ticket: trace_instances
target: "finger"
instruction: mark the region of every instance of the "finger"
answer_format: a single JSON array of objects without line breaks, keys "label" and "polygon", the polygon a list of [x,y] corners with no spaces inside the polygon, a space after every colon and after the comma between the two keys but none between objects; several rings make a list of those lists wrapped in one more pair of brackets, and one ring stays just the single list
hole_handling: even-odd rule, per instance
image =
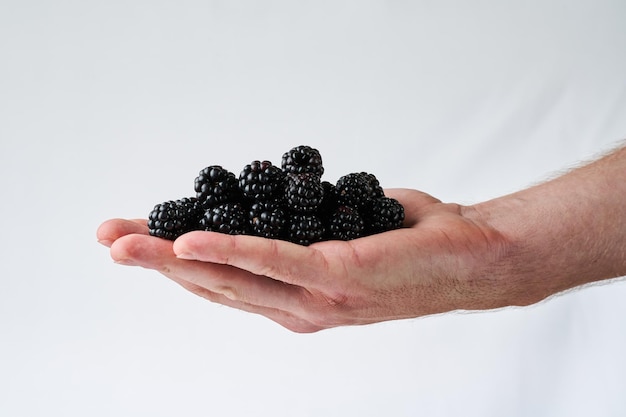
[{"label": "finger", "polygon": [[176,255],[180,258],[233,266],[250,272],[256,275],[266,276],[289,284],[306,287],[314,285],[316,277],[326,277],[328,270],[328,265],[323,254],[311,246],[303,246],[280,240],[251,236],[236,236],[218,233],[206,232],[190,232],[178,238],[174,243],[173,249]]},{"label": "finger", "polygon": [[289,330],[299,333],[312,333],[323,329],[323,328],[288,312],[282,310],[254,305],[232,300],[222,294],[210,291],[203,287],[176,277],[171,277],[172,280],[180,285],[187,290],[212,302],[243,311],[264,316]]},{"label": "finger", "polygon": [[134,265],[156,270],[169,278],[185,281],[205,289],[211,292],[220,294],[233,301],[258,306],[288,311],[295,315],[302,316],[306,314],[305,308],[309,293],[302,288],[252,273],[229,265],[198,261],[185,260],[176,258],[172,249],[172,242],[163,239],[137,234],[132,234],[118,238],[111,247],[111,256],[116,262],[127,265]]},{"label": "finger", "polygon": [[[117,262],[129,265],[136,265],[157,270],[186,289],[210,301],[248,312],[263,315],[292,331],[306,333],[323,329],[294,314],[277,308],[251,304],[237,299],[237,294],[244,295],[244,288],[236,289],[238,279],[233,279],[233,273],[237,269],[223,265],[214,265],[214,268],[206,267],[197,269],[199,262],[183,261],[174,258],[170,241],[142,235],[129,235],[116,241],[111,251],[113,259]],[[168,266],[167,258],[172,258],[174,265]],[[252,296],[243,296],[253,302],[256,298]],[[220,284],[221,280],[228,281],[228,284]],[[252,291],[247,287],[245,293]]]},{"label": "finger", "polygon": [[110,247],[114,241],[123,236],[136,233],[143,234],[148,234],[147,220],[143,219],[135,219],[131,220],[121,219],[111,219],[102,223],[97,230],[96,234],[98,242],[108,247]]}]

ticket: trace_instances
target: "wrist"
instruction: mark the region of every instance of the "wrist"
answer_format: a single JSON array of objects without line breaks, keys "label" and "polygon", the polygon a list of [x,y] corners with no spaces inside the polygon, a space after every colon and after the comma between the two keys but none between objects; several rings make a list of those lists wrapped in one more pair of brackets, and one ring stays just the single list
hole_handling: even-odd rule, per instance
[{"label": "wrist", "polygon": [[550,181],[513,194],[464,208],[464,215],[483,228],[496,231],[505,243],[503,252],[496,262],[483,265],[477,273],[491,275],[503,297],[503,305],[528,305],[539,301],[549,296],[577,286],[626,274],[626,214],[624,200],[626,193],[623,176],[626,168],[624,150]]},{"label": "wrist", "polygon": [[524,202],[513,198],[501,198],[481,203],[462,207],[461,214],[482,230],[484,236],[491,236],[493,240],[498,240],[488,246],[500,248],[497,255],[477,260],[472,271],[472,281],[486,280],[491,283],[492,295],[495,299],[495,307],[518,306],[526,306],[540,301],[558,290],[548,288],[544,276],[550,274],[540,268],[537,251],[531,235],[527,235],[528,229],[520,217],[515,214],[523,210]]}]

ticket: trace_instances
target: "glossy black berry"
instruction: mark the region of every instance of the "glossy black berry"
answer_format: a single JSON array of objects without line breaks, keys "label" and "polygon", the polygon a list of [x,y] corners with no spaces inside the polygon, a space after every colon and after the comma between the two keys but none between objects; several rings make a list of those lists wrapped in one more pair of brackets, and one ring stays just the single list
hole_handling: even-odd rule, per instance
[{"label": "glossy black berry", "polygon": [[287,238],[290,242],[306,246],[324,239],[325,229],[323,222],[317,215],[313,214],[291,213],[288,220]]},{"label": "glossy black berry", "polygon": [[365,206],[375,195],[375,188],[371,177],[364,173],[351,173],[340,177],[336,184],[336,194],[340,204],[358,208]]},{"label": "glossy black berry", "polygon": [[363,219],[356,209],[346,206],[339,206],[329,218],[326,231],[328,239],[333,240],[343,240],[345,241],[355,239],[365,235],[365,224]]},{"label": "glossy black berry", "polygon": [[256,160],[244,167],[239,176],[239,187],[246,198],[256,201],[266,201],[276,199],[284,190],[284,180],[285,176],[283,172],[279,167],[275,166],[269,161],[260,161]]},{"label": "glossy black berry", "polygon": [[322,201],[320,205],[317,210],[318,214],[324,219],[328,219],[335,211],[339,206],[335,185],[327,181],[322,181],[323,195]]},{"label": "glossy black berry", "polygon": [[374,199],[384,197],[384,191],[378,180],[374,174],[363,172],[359,173],[365,178],[365,180],[371,188],[370,193],[370,198]]},{"label": "glossy black berry", "polygon": [[366,223],[368,234],[374,234],[396,229],[402,227],[405,216],[404,207],[395,199],[387,197],[383,197],[377,199],[371,200],[364,211],[364,216]]},{"label": "glossy black berry", "polygon": [[243,207],[240,203],[224,203],[205,210],[204,216],[200,220],[199,224],[201,229],[207,231],[211,231],[236,235],[245,234],[249,231],[248,224],[249,224],[247,214]]},{"label": "glossy black berry", "polygon": [[204,208],[210,208],[228,202],[238,202],[241,197],[241,192],[238,186],[238,181],[234,174],[221,166],[217,165],[213,165],[207,167],[200,171],[194,182],[194,188],[196,192],[196,196]]},{"label": "glossy black berry", "polygon": [[153,209],[149,214],[147,223],[150,235],[159,237],[170,240],[174,240],[181,235],[193,230],[197,230],[199,221],[204,211],[196,198],[183,198],[181,199],[168,201],[155,205]]},{"label": "glossy black berry", "polygon": [[270,201],[268,202],[257,202],[251,205],[248,214],[250,225],[250,234],[267,238],[279,239],[284,237],[286,232],[287,218],[287,210],[279,203]]},{"label": "glossy black berry", "polygon": [[316,174],[321,177],[324,171],[322,160],[320,153],[317,149],[305,145],[301,145],[293,148],[283,154],[281,162],[282,170],[287,173],[297,174],[306,173],[311,173]]},{"label": "glossy black berry", "polygon": [[311,213],[317,210],[321,204],[324,196],[324,191],[319,175],[308,173],[306,174],[288,174],[286,178],[285,197],[285,204],[290,210],[301,213]]}]

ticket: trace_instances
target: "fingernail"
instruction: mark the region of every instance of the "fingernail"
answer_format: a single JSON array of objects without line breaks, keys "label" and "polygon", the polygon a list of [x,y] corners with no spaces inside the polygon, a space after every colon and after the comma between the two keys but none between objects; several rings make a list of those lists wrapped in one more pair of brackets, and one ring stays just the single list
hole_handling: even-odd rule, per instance
[{"label": "fingernail", "polygon": [[121,259],[119,260],[118,260],[113,261],[117,264],[128,266],[135,266],[136,264],[135,262],[129,259]]},{"label": "fingernail", "polygon": [[104,239],[102,240],[98,240],[98,244],[99,243],[105,246],[110,247],[112,245],[113,241]]},{"label": "fingernail", "polygon": [[185,252],[181,253],[176,255],[176,256],[178,259],[189,260],[195,260],[195,258],[192,254]]}]

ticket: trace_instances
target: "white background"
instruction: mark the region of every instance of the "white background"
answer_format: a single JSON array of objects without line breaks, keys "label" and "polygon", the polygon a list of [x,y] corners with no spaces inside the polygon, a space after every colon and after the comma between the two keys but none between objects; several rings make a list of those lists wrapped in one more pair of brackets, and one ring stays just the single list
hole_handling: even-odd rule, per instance
[{"label": "white background", "polygon": [[626,4],[623,0],[523,1],[114,1],[0,1],[0,204],[2,273],[0,280],[0,415],[5,416],[454,416],[626,416],[626,306],[626,284],[623,280],[568,293],[531,307],[470,314],[459,313],[302,335],[290,333],[266,319],[209,303],[187,292],[154,271],[115,265],[94,237],[98,224],[111,217],[145,217],[157,202],[193,195],[193,179],[204,166],[218,163],[236,172],[255,158],[278,162],[283,152],[301,143],[319,148],[325,161],[327,181],[356,170],[374,172],[385,187],[415,187],[446,201],[471,204],[514,191],[546,179],[614,147],[626,134]]}]

